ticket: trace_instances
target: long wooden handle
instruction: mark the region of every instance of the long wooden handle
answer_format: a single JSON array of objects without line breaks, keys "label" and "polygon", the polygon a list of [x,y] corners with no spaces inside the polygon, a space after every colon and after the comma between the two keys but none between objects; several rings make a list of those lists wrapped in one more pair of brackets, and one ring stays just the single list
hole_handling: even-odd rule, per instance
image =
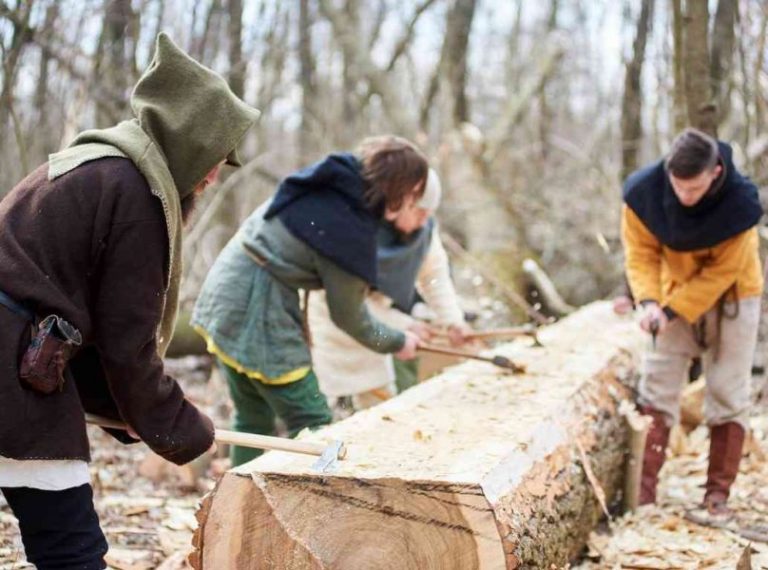
[{"label": "long wooden handle", "polygon": [[489,362],[493,362],[493,358],[487,357],[471,352],[426,344],[419,344],[418,351],[459,357],[484,361]]},{"label": "long wooden handle", "polygon": [[474,331],[465,335],[466,338],[471,339],[506,338],[515,338],[523,336],[535,336],[535,329],[530,328],[512,327],[508,328],[491,329],[480,331]]},{"label": "long wooden handle", "polygon": [[299,441],[283,438],[248,433],[238,432],[227,430],[215,429],[215,440],[220,443],[224,443],[252,448],[283,451],[317,456],[321,456],[328,446],[323,444]]},{"label": "long wooden handle", "polygon": [[[276,437],[216,429],[214,438],[216,442],[229,444],[259,449],[285,451],[316,456],[321,456],[328,446],[319,443],[305,442]],[[91,414],[85,414],[86,422],[103,427],[124,430],[128,427],[125,423]]]}]

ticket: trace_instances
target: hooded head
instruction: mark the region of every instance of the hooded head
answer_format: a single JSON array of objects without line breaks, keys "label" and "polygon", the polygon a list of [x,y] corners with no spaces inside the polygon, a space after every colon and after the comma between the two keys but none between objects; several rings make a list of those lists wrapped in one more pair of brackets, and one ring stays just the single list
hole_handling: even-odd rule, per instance
[{"label": "hooded head", "polygon": [[259,118],[259,111],[240,100],[230,89],[226,81],[218,74],[198,63],[177,47],[165,33],[161,33],[157,39],[153,60],[134,88],[131,104],[140,126],[161,149],[181,198],[188,196],[213,168],[224,160],[235,166],[240,166],[235,149],[246,132]]}]

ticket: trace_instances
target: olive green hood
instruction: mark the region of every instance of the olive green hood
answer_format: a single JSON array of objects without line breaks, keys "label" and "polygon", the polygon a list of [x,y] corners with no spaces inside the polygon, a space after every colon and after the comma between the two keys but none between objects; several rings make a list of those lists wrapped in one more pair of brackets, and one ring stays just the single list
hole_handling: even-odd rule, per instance
[{"label": "olive green hood", "polygon": [[141,127],[159,147],[164,155],[180,196],[185,198],[214,166],[226,158],[231,165],[240,166],[236,154],[236,147],[247,131],[258,119],[260,113],[233,94],[225,80],[218,74],[198,63],[176,46],[166,34],[162,33],[157,38],[154,58],[134,89],[131,99],[131,105]]},{"label": "olive green hood", "polygon": [[151,191],[162,203],[168,234],[169,250],[167,271],[168,277],[163,313],[157,330],[158,351],[162,357],[171,339],[175,324],[182,267],[182,222],[181,203],[216,165],[224,160],[237,165],[236,148],[245,133],[259,117],[259,112],[238,99],[219,75],[195,62],[183,52],[163,33],[157,39],[156,51],[152,62],[136,86],[131,101],[137,118],[108,129],[86,131],[77,136],[68,148],[49,157],[48,178],[52,180],[89,161],[116,156],[130,159],[146,179]]}]

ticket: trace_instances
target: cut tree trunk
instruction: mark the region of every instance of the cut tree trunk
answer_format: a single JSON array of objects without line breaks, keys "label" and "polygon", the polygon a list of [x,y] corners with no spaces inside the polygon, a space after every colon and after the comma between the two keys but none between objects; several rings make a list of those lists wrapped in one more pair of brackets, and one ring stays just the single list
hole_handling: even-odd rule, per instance
[{"label": "cut tree trunk", "polygon": [[617,406],[630,397],[642,336],[633,320],[614,316],[609,303],[596,303],[541,331],[542,348],[535,348],[525,339],[493,349],[528,367],[526,373],[512,376],[486,363],[466,362],[384,403],[306,437],[313,440],[342,439],[349,451],[334,473],[315,473],[309,458],[272,452],[225,474],[200,508],[192,563],[199,569],[376,569],[405,568],[434,569],[549,568],[551,564],[562,565],[579,553],[603,512],[596,497],[604,492],[609,504],[619,498],[629,433]]}]

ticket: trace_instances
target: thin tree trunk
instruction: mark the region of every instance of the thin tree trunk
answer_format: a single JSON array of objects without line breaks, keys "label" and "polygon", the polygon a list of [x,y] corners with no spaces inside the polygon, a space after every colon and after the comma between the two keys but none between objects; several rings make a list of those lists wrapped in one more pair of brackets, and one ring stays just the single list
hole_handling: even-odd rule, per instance
[{"label": "thin tree trunk", "polygon": [[157,0],[157,16],[153,33],[151,37],[153,41],[159,34],[163,28],[165,9],[165,0]]},{"label": "thin tree trunk", "polygon": [[[539,140],[541,147],[541,155],[545,160],[548,154],[549,146],[548,141],[551,123],[553,118],[553,114],[549,104],[548,95],[548,85],[552,78],[547,78],[546,82],[542,85],[542,89],[539,93]],[[551,0],[549,16],[548,15],[546,29],[547,37],[552,37],[551,35],[558,27],[558,19],[560,0]]]},{"label": "thin tree trunk", "polygon": [[443,66],[443,58],[441,57],[432,74],[423,100],[420,106],[419,125],[422,131],[427,132],[428,128],[429,119],[431,112],[433,103],[439,91],[440,79]]},{"label": "thin tree trunk", "polygon": [[641,80],[647,42],[653,18],[654,0],[643,0],[637,24],[637,30],[633,46],[633,52],[631,60],[627,63],[625,75],[624,92],[622,103],[621,130],[622,134],[622,169],[621,176],[623,181],[631,172],[637,169],[639,163],[638,156],[643,133],[642,124],[642,95]]},{"label": "thin tree trunk", "polygon": [[711,135],[716,136],[716,109],[712,98],[708,44],[708,28],[709,16],[707,0],[687,0],[684,41],[685,47],[684,51],[685,59],[683,64],[686,76],[686,95],[689,124]]},{"label": "thin tree trunk", "polygon": [[762,7],[762,13],[763,15],[758,42],[757,56],[753,76],[755,78],[754,87],[755,91],[754,95],[755,103],[755,120],[758,130],[765,124],[766,115],[768,115],[768,109],[766,109],[766,97],[762,88],[762,84],[757,79],[765,73],[764,69],[766,53],[766,49],[768,49],[768,8]]},{"label": "thin tree trunk", "polygon": [[8,12],[9,19],[13,22],[13,33],[9,48],[6,52],[2,62],[3,70],[3,88],[0,94],[0,134],[2,134],[11,115],[13,104],[13,93],[15,86],[19,63],[22,54],[32,35],[29,25],[34,0],[30,0],[22,5],[23,9],[14,14],[3,2],[0,16]]},{"label": "thin tree trunk", "polygon": [[717,107],[717,125],[722,124],[730,109],[729,99],[731,74],[735,44],[735,23],[737,8],[737,0],[719,0],[715,17],[711,41],[711,57],[710,70],[713,99]]},{"label": "thin tree trunk", "polygon": [[[49,107],[49,80],[51,56],[49,51],[41,48],[38,72],[38,77],[34,100],[38,118],[38,125],[42,132],[49,133],[51,129]],[[59,4],[54,2],[47,7],[43,31],[46,36],[54,35],[54,27],[59,15]],[[57,149],[57,141],[55,136],[49,135],[40,138],[36,150],[46,156]]]},{"label": "thin tree trunk", "polygon": [[[742,144],[743,148],[748,149],[752,139],[753,125],[753,111],[752,104],[753,98],[751,82],[753,80],[750,74],[749,61],[744,32],[746,27],[740,15],[736,24],[740,27],[740,33],[737,39],[737,49],[739,56],[739,63],[741,79],[741,90],[744,127],[742,130]],[[750,153],[745,153],[747,161],[746,166],[746,171],[752,171],[753,163]]]},{"label": "thin tree trunk", "polygon": [[318,117],[314,112],[317,95],[315,85],[315,64],[312,52],[312,37],[311,33],[312,21],[310,10],[310,0],[300,0],[299,13],[299,45],[300,83],[302,89],[301,108],[301,125],[299,131],[299,162],[304,163],[313,150],[313,140],[314,124]]},{"label": "thin tree trunk", "polygon": [[[358,73],[355,67],[356,55],[347,50],[342,50],[343,62],[342,80],[343,78],[342,108],[341,145],[346,146],[352,145],[357,135],[358,109],[356,102],[357,80]],[[344,7],[344,11],[348,25],[354,35],[359,37],[361,30],[358,0],[347,0]]]},{"label": "thin tree trunk", "polygon": [[142,14],[146,12],[150,0],[143,0],[141,6],[136,10],[132,10],[131,16],[129,22],[127,32],[127,36],[130,42],[130,46],[128,52],[128,66],[131,75],[129,84],[134,83],[139,74],[138,69],[138,49],[142,25]]},{"label": "thin tree trunk", "polygon": [[[48,97],[48,84],[49,66],[51,58],[49,53],[45,50],[41,49],[37,86],[35,92],[35,106],[37,110],[40,123],[47,126],[47,119],[48,111],[47,107]],[[58,3],[53,3],[47,7],[45,20],[43,28],[43,33],[48,36],[54,34],[54,26],[59,14],[59,7]]]},{"label": "thin tree trunk", "polygon": [[515,14],[514,23],[509,36],[507,64],[505,69],[506,73],[506,84],[512,89],[517,85],[519,78],[520,58],[520,50],[522,31],[522,22],[523,0],[516,0]]},{"label": "thin tree trunk", "polygon": [[106,0],[104,21],[99,44],[100,49],[94,69],[94,77],[98,77],[97,85],[104,86],[108,91],[117,95],[118,99],[108,106],[97,101],[97,110],[96,117],[97,125],[102,127],[110,126],[124,117],[127,112],[128,104],[127,92],[129,73],[126,57],[126,36],[132,17],[131,0]]},{"label": "thin tree trunk", "polygon": [[217,22],[221,8],[221,0],[212,0],[206,17],[204,30],[199,42],[196,54],[198,61],[205,62],[206,61],[206,53],[211,37],[215,35],[214,28],[216,28]]},{"label": "thin tree trunk", "polygon": [[684,39],[685,29],[682,10],[682,0],[672,0],[673,42],[673,66],[674,82],[673,105],[673,120],[676,133],[680,131],[686,126],[688,121],[686,103],[686,93],[684,63],[684,47],[685,43]]},{"label": "thin tree trunk", "polygon": [[467,55],[471,29],[476,9],[476,0],[457,0],[447,17],[446,34],[446,69],[449,85],[451,90],[452,110],[451,114],[455,125],[470,121],[470,112],[466,94],[467,72]]},{"label": "thin tree trunk", "polygon": [[228,80],[231,90],[240,98],[244,98],[246,75],[246,63],[243,58],[242,51],[242,27],[243,5],[242,0],[228,0],[228,24],[229,46],[229,58],[230,68]]}]

